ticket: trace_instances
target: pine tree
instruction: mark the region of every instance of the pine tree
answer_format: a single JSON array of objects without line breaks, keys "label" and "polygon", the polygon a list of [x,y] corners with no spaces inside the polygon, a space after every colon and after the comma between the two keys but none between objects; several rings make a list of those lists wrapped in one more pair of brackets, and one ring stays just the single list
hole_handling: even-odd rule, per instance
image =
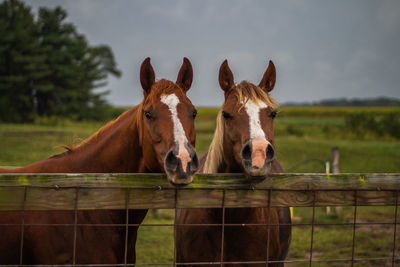
[{"label": "pine tree", "polygon": [[97,92],[99,88],[107,85],[107,79],[109,74],[120,77],[121,73],[118,69],[111,49],[107,45],[90,46],[84,35],[78,33],[74,25],[65,21],[67,17],[67,12],[58,6],[54,9],[40,8],[37,21],[35,21],[29,7],[17,0],[8,0],[0,4],[0,121],[12,121],[16,122],[31,121],[37,116],[59,116],[78,120],[87,119],[102,119],[107,111],[108,104],[104,97],[109,91]]},{"label": "pine tree", "polygon": [[40,46],[37,28],[32,14],[30,8],[23,3],[16,0],[11,0],[0,3],[0,120],[19,122],[32,120],[36,113],[35,100],[34,102],[36,92],[47,86],[45,83],[40,84],[35,82],[43,78],[47,74],[48,70],[47,66],[44,61],[45,57],[44,52]]},{"label": "pine tree", "polygon": [[41,108],[40,114],[49,115],[67,116],[76,119],[101,119],[102,112],[107,105],[103,97],[108,92],[95,93],[94,90],[107,84],[105,81],[109,73],[118,77],[122,74],[117,68],[111,49],[106,46],[91,47],[84,36],[78,33],[74,25],[65,22],[67,15],[66,11],[58,7],[53,10],[42,8],[39,11],[38,23],[41,36],[41,46],[47,50],[47,63],[52,71],[46,79],[51,82],[53,87],[51,91],[45,92],[38,98]]}]

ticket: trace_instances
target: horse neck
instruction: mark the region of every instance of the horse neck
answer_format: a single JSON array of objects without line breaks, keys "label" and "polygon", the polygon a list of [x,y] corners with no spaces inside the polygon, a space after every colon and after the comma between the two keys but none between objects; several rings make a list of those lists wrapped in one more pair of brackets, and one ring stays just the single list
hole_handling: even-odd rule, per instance
[{"label": "horse neck", "polygon": [[136,118],[137,108],[133,108],[123,114],[114,121],[110,122],[76,148],[70,150],[24,167],[15,169],[0,169],[0,172],[27,173],[69,173],[73,172],[94,173],[103,173],[108,172],[117,173],[138,172],[140,164],[141,150],[139,142],[138,125]]},{"label": "horse neck", "polygon": [[92,141],[89,139],[88,141],[78,148],[77,158],[86,159],[85,164],[82,164],[81,168],[85,169],[87,165],[91,166],[86,170],[95,172],[99,171],[104,172],[119,172],[123,173],[130,172],[138,172],[139,168],[142,151],[140,145],[138,129],[138,121],[136,117],[138,114],[136,107],[123,114],[112,124],[104,126],[107,128],[103,131],[99,131]]}]

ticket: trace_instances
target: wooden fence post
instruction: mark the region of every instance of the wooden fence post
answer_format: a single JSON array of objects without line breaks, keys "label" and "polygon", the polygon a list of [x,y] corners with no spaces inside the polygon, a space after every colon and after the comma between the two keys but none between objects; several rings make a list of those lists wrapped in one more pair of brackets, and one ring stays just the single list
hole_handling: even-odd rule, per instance
[{"label": "wooden fence post", "polygon": [[[339,164],[340,160],[340,156],[339,147],[332,147],[331,150],[332,168],[332,173],[335,174],[339,174],[340,172],[340,168]],[[337,206],[335,208],[335,213],[336,215],[340,215],[342,210],[342,208]],[[327,211],[328,215],[330,213],[330,209],[328,213]]]},{"label": "wooden fence post", "polygon": [[332,167],[332,172],[333,174],[337,174],[340,173],[339,162],[339,148],[337,147],[332,147],[331,149]]}]

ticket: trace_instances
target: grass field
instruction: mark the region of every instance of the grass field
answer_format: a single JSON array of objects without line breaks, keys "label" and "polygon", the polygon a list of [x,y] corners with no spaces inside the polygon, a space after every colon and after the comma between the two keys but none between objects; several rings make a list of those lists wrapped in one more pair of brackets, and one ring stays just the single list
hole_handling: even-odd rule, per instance
[{"label": "grass field", "polygon": [[[337,145],[340,150],[340,167],[342,172],[400,172],[400,140],[384,135],[380,136],[365,134],[358,136],[346,127],[346,116],[358,113],[367,113],[378,117],[390,113],[400,114],[400,108],[340,108],[300,107],[290,108],[282,107],[275,121],[275,137],[277,157],[287,171],[296,172],[325,172],[324,162],[330,159],[330,148]],[[66,123],[57,126],[0,124],[0,166],[23,166],[63,151],[60,145],[78,143],[89,136],[101,127],[102,123]],[[173,260],[173,227],[154,227],[140,227],[137,245],[138,263],[167,262]],[[352,251],[352,226],[316,226],[314,230],[313,258],[325,259],[330,258],[350,258]],[[378,225],[357,226],[354,256],[359,257],[391,257],[393,241],[393,226]],[[196,121],[197,141],[196,148],[199,154],[206,151],[213,134],[218,108],[200,108]],[[293,238],[289,258],[294,259],[308,259],[309,255],[311,226],[295,226],[293,230]],[[360,207],[357,211],[357,222],[372,222],[383,221],[393,222],[395,212],[393,207]],[[341,223],[353,223],[354,208],[348,207],[343,209],[339,215],[327,215],[324,208],[317,208],[316,213],[316,222]],[[173,223],[174,210],[151,210],[144,223],[167,224]],[[309,223],[312,215],[312,208],[294,208],[294,215],[299,223]],[[373,263],[361,262],[357,266],[392,266],[389,262],[377,262]],[[349,266],[346,262],[329,263],[330,266]],[[286,265],[289,266],[309,266],[306,263]],[[400,234],[398,234],[396,243],[400,245]],[[323,264],[314,264],[318,266],[329,266]],[[400,258],[400,251],[395,252]],[[399,225],[397,233],[400,233]]]}]

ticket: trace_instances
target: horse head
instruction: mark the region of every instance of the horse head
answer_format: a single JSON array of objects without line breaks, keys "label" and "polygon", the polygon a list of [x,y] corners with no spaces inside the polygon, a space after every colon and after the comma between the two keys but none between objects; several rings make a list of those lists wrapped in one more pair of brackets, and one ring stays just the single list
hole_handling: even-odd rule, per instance
[{"label": "horse head", "polygon": [[198,168],[198,159],[194,148],[196,136],[194,126],[194,122],[197,112],[194,106],[186,95],[192,84],[193,72],[191,64],[189,60],[185,57],[179,72],[175,83],[164,79],[156,81],[154,71],[150,62],[150,58],[146,58],[141,66],[140,75],[140,80],[144,94],[144,99],[141,106],[138,119],[142,121],[140,135],[142,145],[145,168],[154,172],[165,171],[171,183],[177,185],[188,184],[193,181],[193,176]]},{"label": "horse head", "polygon": [[219,71],[219,82],[220,86],[224,92],[225,99],[220,116],[222,116],[221,121],[224,133],[223,138],[223,147],[225,164],[232,170],[243,171],[251,180],[260,180],[265,179],[271,168],[271,164],[274,159],[274,143],[273,120],[276,114],[277,103],[268,95],[274,88],[276,77],[276,71],[274,65],[271,60],[258,86],[246,81],[236,84],[234,82],[234,78],[226,59],[222,64]]}]

